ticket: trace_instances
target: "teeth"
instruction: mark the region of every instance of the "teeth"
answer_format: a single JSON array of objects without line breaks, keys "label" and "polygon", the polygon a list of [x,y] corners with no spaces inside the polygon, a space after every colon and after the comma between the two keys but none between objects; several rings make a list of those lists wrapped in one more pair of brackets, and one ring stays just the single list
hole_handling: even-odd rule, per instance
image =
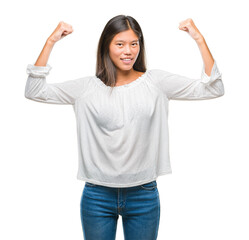
[{"label": "teeth", "polygon": [[132,60],[130,59],[121,59],[124,60]]}]

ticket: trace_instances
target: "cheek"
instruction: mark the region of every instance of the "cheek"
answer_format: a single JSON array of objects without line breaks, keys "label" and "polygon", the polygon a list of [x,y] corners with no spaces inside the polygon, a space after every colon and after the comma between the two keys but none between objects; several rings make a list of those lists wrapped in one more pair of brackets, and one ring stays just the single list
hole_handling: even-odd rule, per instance
[{"label": "cheek", "polygon": [[140,51],[140,47],[138,47],[134,49],[134,53],[138,55]]},{"label": "cheek", "polygon": [[115,49],[111,49],[110,53],[110,57],[113,59],[119,58],[121,53],[120,50]]},{"label": "cheek", "polygon": [[138,57],[140,50],[140,48],[134,50],[134,55],[135,53],[136,57]]}]

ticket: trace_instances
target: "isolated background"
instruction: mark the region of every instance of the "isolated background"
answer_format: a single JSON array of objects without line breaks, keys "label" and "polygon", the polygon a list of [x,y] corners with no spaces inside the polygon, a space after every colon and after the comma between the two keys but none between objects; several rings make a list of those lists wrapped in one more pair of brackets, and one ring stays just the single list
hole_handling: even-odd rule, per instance
[{"label": "isolated background", "polygon": [[[80,218],[80,199],[85,182],[76,179],[78,163],[77,155],[76,122],[72,106],[47,104],[32,101],[24,98],[24,90],[27,78],[26,69],[27,65],[36,61],[47,39],[61,20],[73,26],[74,32],[60,41],[55,45],[48,62],[53,68],[47,78],[48,83],[61,82],[83,76],[95,75],[95,68],[97,44],[102,30],[109,19],[119,14],[132,15],[140,24],[144,34],[147,53],[148,69],[162,69],[194,78],[199,78],[203,64],[199,50],[193,39],[185,32],[178,29],[179,22],[189,18],[193,19],[197,27],[204,36],[223,78],[225,93],[223,97],[210,100],[194,101],[171,101],[169,107],[170,151],[173,174],[160,176],[157,180],[161,204],[161,213],[158,240],[176,240],[189,239],[194,240],[249,239],[249,206],[248,185],[249,181],[248,126],[249,119],[248,114],[248,49],[248,13],[245,1],[192,1],[133,1],[95,1],[57,1],[30,1],[8,1],[0,4],[1,34],[0,43],[1,85],[0,103],[1,111],[0,136],[1,143],[0,160],[0,184],[1,188],[0,209],[0,238],[6,240],[14,239],[39,240],[43,239],[78,240],[83,239]],[[123,239],[121,215],[118,222],[117,240]]]}]

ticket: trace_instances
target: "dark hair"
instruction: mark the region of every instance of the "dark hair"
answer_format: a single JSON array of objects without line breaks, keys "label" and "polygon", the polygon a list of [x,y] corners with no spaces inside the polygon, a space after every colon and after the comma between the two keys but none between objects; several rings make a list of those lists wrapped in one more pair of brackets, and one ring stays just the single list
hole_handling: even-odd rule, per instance
[{"label": "dark hair", "polygon": [[115,35],[121,32],[131,29],[133,30],[139,39],[140,51],[135,63],[134,62],[133,68],[134,70],[144,72],[146,71],[145,53],[144,40],[142,31],[139,24],[133,17],[129,16],[122,15],[118,15],[109,20],[104,28],[99,40],[97,53],[96,76],[102,80],[106,85],[111,87],[115,86],[116,80],[116,67],[113,63],[109,55],[109,46],[111,42]]}]

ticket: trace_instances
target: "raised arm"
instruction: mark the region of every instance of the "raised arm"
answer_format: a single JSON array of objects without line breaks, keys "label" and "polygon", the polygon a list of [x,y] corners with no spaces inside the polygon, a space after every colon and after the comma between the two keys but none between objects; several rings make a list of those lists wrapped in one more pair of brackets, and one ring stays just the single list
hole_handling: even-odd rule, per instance
[{"label": "raised arm", "polygon": [[196,79],[191,78],[159,69],[155,69],[152,74],[153,74],[152,82],[166,95],[168,99],[181,100],[202,100],[215,98],[220,97],[224,95],[224,86],[222,80],[222,75],[218,68],[216,60],[212,56],[209,50],[204,38],[195,25],[192,19],[188,19],[180,23],[179,29],[187,32],[196,42],[200,50],[202,56],[203,62],[203,66],[200,78]]},{"label": "raised arm", "polygon": [[191,18],[189,18],[185,20],[181,22],[180,21],[179,29],[187,32],[196,42],[200,50],[204,65],[205,69],[205,75],[206,73],[208,77],[209,76],[211,75],[211,71],[213,67],[214,63],[214,59],[209,49],[203,36],[198,29]]},{"label": "raised arm", "polygon": [[35,64],[33,65],[38,66],[46,66],[51,52],[56,42],[57,42],[69,34],[70,34],[74,31],[73,30],[72,26],[62,21],[61,20],[58,25],[54,31],[49,37],[46,42]]},{"label": "raised arm", "polygon": [[72,26],[63,22],[60,22],[54,31],[49,37],[46,42],[35,64],[28,64],[27,69],[28,77],[25,88],[25,97],[31,100],[47,103],[60,104],[74,104],[76,100],[85,89],[85,83],[88,77],[65,81],[65,82],[49,84],[46,81],[46,77],[49,73],[52,68],[49,64],[47,64],[49,57],[55,43],[64,37],[72,32]]}]

